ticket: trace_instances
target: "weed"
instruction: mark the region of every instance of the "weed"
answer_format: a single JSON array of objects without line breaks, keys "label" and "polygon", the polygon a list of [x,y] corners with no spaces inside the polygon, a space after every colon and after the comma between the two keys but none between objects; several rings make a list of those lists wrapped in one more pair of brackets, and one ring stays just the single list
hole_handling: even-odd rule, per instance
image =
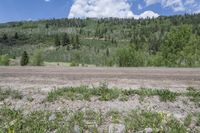
[{"label": "weed", "polygon": [[194,102],[197,106],[200,106],[200,90],[198,90],[193,88],[189,88],[187,89],[188,91],[185,95],[191,98],[189,99]]},{"label": "weed", "polygon": [[129,97],[129,96],[136,95],[136,94],[141,96],[143,98],[146,96],[159,96],[161,101],[167,102],[165,101],[171,101],[171,102],[175,101],[177,96],[180,95],[180,94],[166,90],[147,89],[143,88],[136,90],[131,90],[133,89],[128,90],[124,90],[116,88],[109,89],[107,85],[106,84],[102,84],[98,87],[90,88],[88,86],[72,87],[68,87],[55,90],[52,91],[48,93],[47,101],[52,102],[56,100],[60,97],[70,100],[85,100],[90,101],[90,98],[95,96],[98,97],[99,100],[104,101],[108,101],[118,99],[122,101],[127,101]]},{"label": "weed", "polygon": [[109,117],[110,115],[112,123],[120,123],[121,119],[122,119],[121,116],[120,112],[116,110],[112,110],[107,113],[107,117]]},{"label": "weed", "polygon": [[171,117],[167,117],[167,115],[163,113],[152,112],[148,112],[142,111],[134,110],[130,112],[125,119],[125,123],[127,132],[132,132],[141,131],[146,128],[152,128],[153,130],[153,132],[168,132],[175,133],[173,132],[180,133],[186,133],[186,128],[178,121],[174,119],[176,118]]},{"label": "weed", "polygon": [[142,96],[142,97],[147,96],[159,96],[161,101],[167,102],[165,101],[171,101],[171,102],[176,100],[176,96],[178,96],[178,94],[174,92],[168,91],[170,90],[162,89],[164,90],[156,89],[150,89],[143,88],[136,90],[131,90],[133,89],[123,91],[124,94],[127,95],[134,95],[136,94]]},{"label": "weed", "polygon": [[20,91],[8,89],[1,89],[0,87],[0,101],[4,101],[3,100],[10,97],[14,99],[22,99],[22,95],[18,92]]},{"label": "weed", "polygon": [[[121,114],[120,112],[114,110],[110,111],[105,115],[98,111],[89,110],[81,111],[66,111],[58,112],[40,111],[36,111],[29,113],[31,114],[24,115],[22,111],[11,109],[3,106],[0,110],[0,132],[6,132],[11,131],[23,133],[30,132],[36,133],[51,132],[64,132],[68,133],[73,132],[74,128],[78,128],[82,132],[98,132],[98,127],[100,126],[111,117],[112,119],[111,123],[121,123],[125,125],[127,132],[133,132],[142,131],[146,128],[152,128],[154,132],[185,133],[187,128],[172,116],[167,116],[166,114],[162,113],[143,111],[139,110],[135,110]],[[200,125],[200,116],[198,113],[198,122]],[[187,124],[190,123],[190,117],[188,117]],[[49,119],[53,116],[53,119]]]},{"label": "weed", "polygon": [[187,127],[191,124],[192,120],[192,115],[190,114],[188,114],[186,118],[184,120],[184,125]]}]

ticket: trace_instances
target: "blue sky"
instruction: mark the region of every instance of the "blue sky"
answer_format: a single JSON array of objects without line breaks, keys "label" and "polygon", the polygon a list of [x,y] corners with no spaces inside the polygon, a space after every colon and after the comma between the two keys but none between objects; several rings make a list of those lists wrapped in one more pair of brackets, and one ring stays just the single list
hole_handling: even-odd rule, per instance
[{"label": "blue sky", "polygon": [[143,17],[156,17],[160,15],[171,15],[189,13],[200,13],[200,0],[0,0],[0,22],[16,21],[25,20],[33,20],[53,18],[61,18],[70,17],[68,18],[79,17],[83,18],[86,17],[121,17],[119,18],[130,17],[138,18]]}]

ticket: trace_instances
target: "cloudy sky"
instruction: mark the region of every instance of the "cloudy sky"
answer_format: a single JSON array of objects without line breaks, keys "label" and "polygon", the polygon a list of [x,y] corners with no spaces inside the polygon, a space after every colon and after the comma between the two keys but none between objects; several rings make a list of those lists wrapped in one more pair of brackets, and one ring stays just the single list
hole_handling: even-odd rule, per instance
[{"label": "cloudy sky", "polygon": [[160,15],[166,15],[166,16],[170,15],[190,13],[200,13],[200,0],[0,0],[0,22],[16,21],[23,20],[35,20],[39,19],[58,18],[68,17],[71,18],[77,18],[93,17],[97,18],[108,17],[131,18],[131,17],[135,18],[156,17]]}]

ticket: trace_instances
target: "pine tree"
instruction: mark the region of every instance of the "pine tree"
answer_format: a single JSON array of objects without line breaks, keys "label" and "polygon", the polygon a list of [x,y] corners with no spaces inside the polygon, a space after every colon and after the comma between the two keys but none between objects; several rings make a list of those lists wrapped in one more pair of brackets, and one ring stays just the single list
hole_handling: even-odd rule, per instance
[{"label": "pine tree", "polygon": [[78,35],[76,35],[75,44],[76,42],[76,49],[79,49],[80,47],[80,40]]},{"label": "pine tree", "polygon": [[70,44],[70,40],[68,34],[66,32],[63,36],[62,42],[62,46],[68,46]]},{"label": "pine tree", "polygon": [[110,56],[110,52],[108,48],[106,50],[106,56],[109,57]]},{"label": "pine tree", "polygon": [[19,37],[17,31],[14,36],[15,39],[18,39]]},{"label": "pine tree", "polygon": [[61,45],[58,35],[56,35],[55,38],[55,46],[60,46]]},{"label": "pine tree", "polygon": [[7,40],[8,38],[6,34],[3,34],[3,40]]},{"label": "pine tree", "polygon": [[21,57],[21,58],[20,62],[21,66],[26,66],[29,62],[29,57],[26,51],[24,51]]}]

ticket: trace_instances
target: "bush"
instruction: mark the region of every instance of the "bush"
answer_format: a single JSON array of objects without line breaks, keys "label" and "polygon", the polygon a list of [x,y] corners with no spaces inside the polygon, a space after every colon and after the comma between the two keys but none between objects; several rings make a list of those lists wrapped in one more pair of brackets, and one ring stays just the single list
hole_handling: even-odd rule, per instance
[{"label": "bush", "polygon": [[128,46],[130,47],[123,48],[119,48],[116,53],[116,60],[117,58],[116,62],[117,60],[116,64],[121,67],[135,67],[144,66],[144,56],[142,52],[138,51],[135,50],[134,46]]},{"label": "bush", "polygon": [[72,67],[79,66],[79,63],[73,62],[71,62],[70,66]]},{"label": "bush", "polygon": [[8,66],[9,64],[9,56],[7,55],[4,55],[0,56],[0,65],[3,65]]},{"label": "bush", "polygon": [[26,51],[24,51],[21,58],[20,63],[21,66],[26,66],[28,64],[29,60],[29,59],[28,55]]},{"label": "bush", "polygon": [[43,54],[42,56],[42,51],[41,50],[37,50],[33,53],[32,60],[31,64],[35,66],[42,66],[44,63]]}]

